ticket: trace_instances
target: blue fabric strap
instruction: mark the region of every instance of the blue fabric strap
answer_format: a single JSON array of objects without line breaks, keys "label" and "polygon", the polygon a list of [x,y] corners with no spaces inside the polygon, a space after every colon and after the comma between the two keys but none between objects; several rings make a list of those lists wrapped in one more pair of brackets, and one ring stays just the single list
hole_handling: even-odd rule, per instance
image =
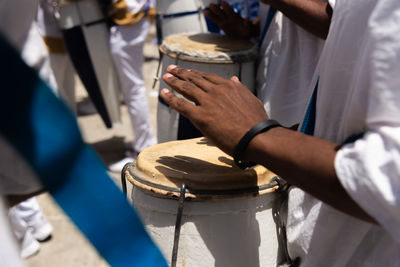
[{"label": "blue fabric strap", "polygon": [[272,21],[277,11],[275,8],[270,7],[267,16],[266,21],[264,26],[263,31],[258,43],[259,45],[260,46],[261,46],[264,39]]},{"label": "blue fabric strap", "polygon": [[312,95],[308,105],[304,120],[303,121],[302,126],[300,131],[305,134],[312,135],[314,134],[315,123],[316,119],[316,105],[318,86],[319,82],[319,78],[318,78]]},{"label": "blue fabric strap", "polygon": [[74,117],[65,106],[38,77],[35,72],[24,64],[15,50],[0,36],[0,53],[2,60],[0,67],[1,87],[0,108],[0,132],[10,144],[14,146],[23,157],[31,166],[46,188],[57,202],[111,266],[141,266],[152,267],[167,266],[160,252],[148,236],[140,220],[122,193],[107,174],[104,166],[100,159],[90,147],[84,144]]}]

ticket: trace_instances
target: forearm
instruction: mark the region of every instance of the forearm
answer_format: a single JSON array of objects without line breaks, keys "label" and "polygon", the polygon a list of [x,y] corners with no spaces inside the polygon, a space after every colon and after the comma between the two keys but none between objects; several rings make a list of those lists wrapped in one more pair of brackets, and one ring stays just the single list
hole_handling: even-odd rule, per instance
[{"label": "forearm", "polygon": [[298,187],[324,202],[348,214],[367,221],[374,222],[374,220],[359,207],[357,203],[352,200],[342,186],[337,178],[334,166],[334,161],[339,144],[302,134],[282,127],[278,127],[257,136],[250,143],[244,155],[244,159],[260,163],[283,178],[289,183]]},{"label": "forearm", "polygon": [[[168,73],[163,76],[164,81],[176,91],[197,104],[195,105],[175,95],[167,89],[161,90],[161,96],[171,107],[187,118],[220,148],[227,153],[232,155],[239,141],[251,127],[268,118],[263,105],[235,76],[228,80],[213,74],[206,73],[195,70],[186,70],[171,64],[167,69]],[[302,189],[315,197],[339,210],[364,220],[374,222],[349,196],[341,184],[337,177],[334,164],[337,151],[340,145],[329,141],[310,136],[282,127],[276,127],[252,139],[244,153],[240,156],[240,160],[255,162],[263,165],[290,183]]]},{"label": "forearm", "polygon": [[326,39],[329,29],[332,14],[332,10],[328,2],[323,2],[319,0],[267,0],[266,3],[280,11],[286,16],[294,22],[309,32],[321,38]]}]

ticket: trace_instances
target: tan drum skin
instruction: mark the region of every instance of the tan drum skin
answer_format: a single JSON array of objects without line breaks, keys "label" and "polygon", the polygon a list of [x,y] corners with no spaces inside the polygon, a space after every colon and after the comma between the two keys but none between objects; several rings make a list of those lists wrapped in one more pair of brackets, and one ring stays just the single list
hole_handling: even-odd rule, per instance
[{"label": "tan drum skin", "polygon": [[177,266],[194,266],[198,267],[223,266],[236,267],[249,266],[276,266],[278,257],[278,243],[275,224],[272,212],[272,208],[277,197],[275,192],[278,188],[275,174],[260,165],[252,169],[242,170],[235,166],[231,157],[223,152],[215,146],[206,138],[197,138],[180,141],[174,141],[156,145],[146,149],[140,153],[136,163],[126,170],[125,175],[133,187],[131,196],[133,204],[153,240],[159,247],[166,259],[170,264],[173,245],[175,224],[177,215],[179,192],[182,182],[187,186],[186,199],[183,212],[177,260]]}]

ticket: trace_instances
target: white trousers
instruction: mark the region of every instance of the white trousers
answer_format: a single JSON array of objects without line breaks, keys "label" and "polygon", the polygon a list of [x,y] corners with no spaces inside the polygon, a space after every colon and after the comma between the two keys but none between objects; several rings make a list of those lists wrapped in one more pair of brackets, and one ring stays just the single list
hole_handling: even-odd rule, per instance
[{"label": "white trousers", "polygon": [[32,197],[20,203],[13,207],[9,211],[9,216],[13,231],[17,239],[22,239],[28,229],[29,222],[33,221],[38,218],[42,216],[43,212],[37,201],[35,197]]},{"label": "white trousers", "polygon": [[119,77],[121,88],[128,110],[133,129],[134,137],[132,149],[138,152],[142,151],[143,149],[156,143],[153,133],[149,118],[149,109],[143,77],[142,68],[144,60],[143,53],[143,46],[150,27],[150,23],[147,19],[143,19],[138,24],[131,26],[114,26],[111,28],[110,41],[111,52],[117,72]]}]

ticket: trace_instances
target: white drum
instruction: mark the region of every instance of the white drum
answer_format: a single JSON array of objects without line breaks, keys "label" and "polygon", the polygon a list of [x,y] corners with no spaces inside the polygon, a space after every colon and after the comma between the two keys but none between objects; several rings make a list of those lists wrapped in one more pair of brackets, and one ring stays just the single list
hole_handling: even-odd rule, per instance
[{"label": "white drum", "polygon": [[159,37],[162,40],[167,37],[173,34],[179,33],[194,32],[206,32],[208,31],[205,18],[203,12],[205,6],[202,1],[194,0],[162,0],[160,1],[156,1],[157,25],[157,29]]},{"label": "white drum", "polygon": [[[238,76],[241,82],[253,92],[255,87],[255,63],[258,53],[258,47],[251,42],[233,38],[218,34],[208,33],[192,34],[189,33],[172,35],[165,39],[160,47],[162,58],[162,73],[166,73],[166,68],[172,63],[184,68],[193,69],[216,74],[228,79],[233,76]],[[202,135],[189,122],[166,104],[160,96],[157,111],[157,123],[158,141],[163,142],[175,140],[180,140],[198,137]],[[162,79],[160,81],[160,89],[168,87]]]},{"label": "white drum", "polygon": [[97,0],[86,0],[74,1],[62,0],[57,7],[59,25],[62,30],[68,51],[74,66],[98,111],[102,117],[107,127],[111,127],[113,123],[120,123],[119,83],[110,52],[109,41],[109,29],[106,24],[104,16]]},{"label": "white drum", "polygon": [[[216,26],[212,26],[212,29],[209,29],[207,19],[204,15],[203,11],[208,7],[211,2],[217,4],[221,2],[220,0],[160,0],[156,2],[157,22],[157,29],[160,39],[162,40],[171,35],[175,34],[192,32],[196,33],[200,33],[217,30]],[[259,5],[258,0],[226,0],[242,17],[248,17],[252,20],[258,16],[258,7]]]},{"label": "white drum", "polygon": [[[159,144],[144,150],[140,153],[136,163],[125,170],[125,176],[133,186],[132,195],[132,202],[150,235],[170,264],[178,266],[194,266],[198,267],[223,266],[231,267],[276,266],[278,259],[278,240],[272,212],[273,201],[277,201],[278,177],[260,165],[252,169],[242,170],[235,166],[232,158],[216,147],[205,138],[197,138]],[[182,184],[186,184],[185,196],[181,196]]]}]

